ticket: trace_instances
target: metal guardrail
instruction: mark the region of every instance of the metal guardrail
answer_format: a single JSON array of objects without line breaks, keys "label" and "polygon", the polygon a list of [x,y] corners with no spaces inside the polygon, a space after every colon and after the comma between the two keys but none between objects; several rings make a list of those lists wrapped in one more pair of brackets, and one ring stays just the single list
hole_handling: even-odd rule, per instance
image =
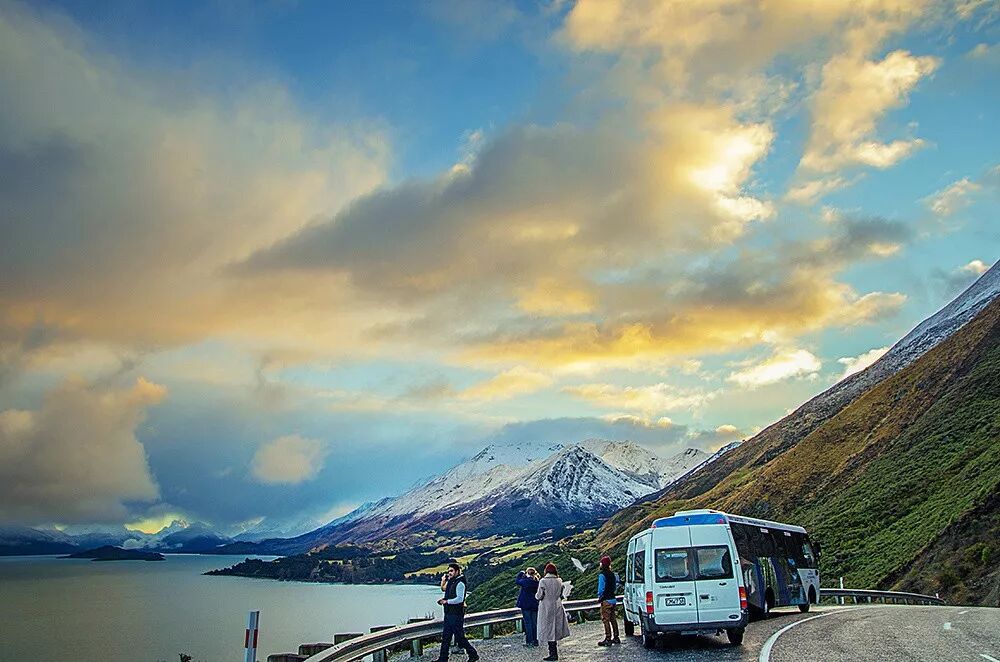
[{"label": "metal guardrail", "polygon": [[[350,662],[372,654],[378,655],[390,648],[398,648],[409,642],[418,642],[440,636],[443,622],[440,618],[387,628],[340,643],[307,658],[304,662]],[[869,603],[878,601],[888,604],[946,604],[938,597],[914,593],[855,589],[834,589],[820,588],[820,599],[827,598],[837,599],[841,605],[848,598],[853,599],[855,604]],[[488,628],[493,625],[520,620],[522,616],[520,609],[513,608],[466,614],[464,624],[466,628],[481,627]],[[599,609],[599,601],[595,599],[567,601],[562,604],[569,614]],[[488,629],[485,634],[486,639],[493,635]],[[418,647],[411,649],[415,654]],[[624,597],[618,596],[620,602]]]},{"label": "metal guardrail", "polygon": [[855,604],[861,604],[863,599],[867,604],[879,601],[885,604],[925,604],[942,605],[946,602],[939,597],[907,592],[884,591],[857,589],[834,589],[820,588],[820,599],[827,598],[833,598],[838,600],[839,604],[844,604],[844,599],[853,598]]},{"label": "metal guardrail", "polygon": [[[408,642],[425,638],[440,637],[444,620],[437,619],[422,622],[403,625],[371,633],[339,644],[307,658],[304,662],[349,662],[371,654],[375,654],[390,648],[398,647]],[[464,624],[466,629],[479,626],[487,627],[502,623],[520,620],[522,616],[520,608],[513,608],[466,614]],[[599,609],[600,605],[596,598],[586,600],[565,601],[563,605],[568,614]],[[622,600],[624,596],[618,596],[618,601]]]}]

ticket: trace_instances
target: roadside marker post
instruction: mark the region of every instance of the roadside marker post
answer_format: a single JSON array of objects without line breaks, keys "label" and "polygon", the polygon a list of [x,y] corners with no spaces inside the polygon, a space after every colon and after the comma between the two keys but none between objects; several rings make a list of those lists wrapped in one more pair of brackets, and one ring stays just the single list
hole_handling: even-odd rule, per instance
[{"label": "roadside marker post", "polygon": [[249,611],[247,627],[245,631],[245,655],[244,662],[256,662],[259,622],[259,611]]}]

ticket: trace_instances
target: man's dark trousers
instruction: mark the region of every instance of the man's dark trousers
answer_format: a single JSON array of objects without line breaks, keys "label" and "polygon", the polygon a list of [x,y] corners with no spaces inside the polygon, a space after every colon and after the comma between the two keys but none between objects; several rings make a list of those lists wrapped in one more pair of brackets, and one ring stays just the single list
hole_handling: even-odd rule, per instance
[{"label": "man's dark trousers", "polygon": [[450,646],[453,638],[458,646],[464,648],[471,662],[479,658],[478,653],[465,636],[464,631],[464,614],[450,614],[446,613],[444,616],[444,623],[442,633],[442,645],[439,660],[444,661],[448,660]]}]

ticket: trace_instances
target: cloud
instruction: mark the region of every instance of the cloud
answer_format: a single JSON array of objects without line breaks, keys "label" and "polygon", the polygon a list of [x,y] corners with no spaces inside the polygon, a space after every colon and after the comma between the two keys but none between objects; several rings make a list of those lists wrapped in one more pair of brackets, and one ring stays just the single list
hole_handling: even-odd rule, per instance
[{"label": "cloud", "polygon": [[650,446],[675,444],[684,438],[688,431],[686,426],[672,423],[667,419],[652,420],[642,417],[623,415],[618,415],[608,418],[580,417],[545,419],[508,423],[479,443],[515,443],[527,441],[549,443],[573,443],[592,438],[615,440],[630,440]]},{"label": "cloud", "polygon": [[833,178],[818,179],[810,180],[794,186],[789,189],[785,195],[785,200],[798,204],[805,205],[810,205],[816,202],[828,193],[845,187],[849,182],[840,177],[831,177]]},{"label": "cloud", "polygon": [[690,444],[711,450],[716,450],[729,443],[750,437],[752,433],[742,430],[735,425],[727,424],[723,424],[712,430],[704,430],[692,431],[687,438]]},{"label": "cloud", "polygon": [[836,360],[841,364],[845,366],[844,372],[841,377],[842,379],[867,368],[889,351],[889,346],[872,349],[856,357],[843,357]]},{"label": "cloud", "polygon": [[275,281],[235,285],[220,275],[220,267],[298,229],[320,214],[327,215],[383,180],[387,157],[386,144],[377,125],[358,120],[322,124],[297,108],[280,82],[259,79],[253,86],[198,79],[187,71],[151,71],[108,53],[65,17],[6,2],[0,9],[0,95],[4,100],[0,136],[0,193],[5,203],[0,221],[0,324],[11,334],[25,335],[38,323],[57,329],[63,340],[81,339],[148,348],[200,340],[209,335],[284,341],[294,333],[300,346],[309,344],[309,332],[322,317],[329,346],[337,315],[304,308],[303,300],[319,292],[329,302],[337,299],[333,283]]},{"label": "cloud", "polygon": [[962,178],[924,200],[930,210],[939,217],[947,217],[968,206],[971,202],[970,197],[982,189],[981,185],[966,178]]},{"label": "cloud", "polygon": [[894,165],[925,144],[920,138],[899,139],[889,142],[881,142],[876,137],[877,123],[888,111],[905,105],[909,94],[921,79],[933,73],[939,65],[939,59],[928,56],[913,56],[908,51],[897,50],[876,61],[847,54],[834,57],[822,67],[822,82],[811,102],[813,119],[811,133],[800,165],[807,170],[830,172],[846,167],[864,165],[882,169]]},{"label": "cloud", "polygon": [[578,397],[602,408],[631,410],[651,414],[680,410],[697,410],[717,396],[717,392],[708,392],[698,389],[684,389],[664,383],[638,387],[629,386],[623,387],[611,384],[599,384],[595,383],[563,388],[563,392]]},{"label": "cloud", "polygon": [[742,80],[764,69],[783,53],[799,59],[830,50],[870,51],[889,35],[902,30],[925,13],[929,3],[921,0],[905,3],[894,0],[874,0],[862,4],[838,1],[822,2],[717,0],[695,4],[684,0],[582,0],[576,3],[566,19],[562,39],[574,49],[620,53],[645,63],[643,69],[652,84],[667,85],[674,94],[694,94],[734,87]]},{"label": "cloud", "polygon": [[118,390],[101,389],[80,381],[69,380],[48,394],[38,410],[6,410],[0,413],[0,520],[36,524],[56,521],[64,523],[123,521],[129,514],[129,502],[148,502],[158,498],[158,488],[151,475],[143,445],[136,439],[135,430],[145,417],[146,410],[166,398],[166,388],[140,378],[130,388]]},{"label": "cloud", "polygon": [[821,361],[809,351],[801,349],[786,349],[776,352],[770,357],[758,363],[747,365],[742,369],[732,373],[727,377],[727,381],[733,382],[744,388],[752,389],[795,378],[814,377],[822,367]]},{"label": "cloud", "polygon": [[290,435],[277,438],[260,447],[253,457],[251,470],[254,478],[261,483],[270,484],[295,484],[314,479],[322,469],[327,450],[321,441],[296,435]]},{"label": "cloud", "polygon": [[508,399],[516,396],[534,392],[553,384],[553,379],[548,375],[530,370],[521,366],[516,366],[487,380],[474,385],[462,391],[458,397],[467,400],[487,400]]},{"label": "cloud", "polygon": [[[344,276],[361,292],[384,299],[427,302],[465,293],[464,301],[514,299],[521,311],[552,313],[589,311],[594,306],[588,275],[593,266],[625,267],[641,259],[672,250],[729,243],[752,222],[771,216],[770,204],[743,191],[754,164],[766,154],[774,135],[767,125],[740,122],[724,107],[687,105],[668,109],[650,118],[641,136],[628,136],[602,125],[585,131],[568,126],[512,128],[486,143],[465,170],[447,172],[430,181],[410,182],[361,198],[329,222],[316,224],[236,265],[232,272],[243,276],[287,272]],[[380,240],[390,234],[396,241]]]},{"label": "cloud", "polygon": [[736,257],[658,273],[645,271],[636,278],[594,289],[601,304],[595,319],[533,320],[489,333],[463,335],[464,355],[471,362],[501,362],[560,369],[590,369],[598,367],[646,367],[684,360],[701,353],[716,353],[779,341],[787,342],[801,335],[831,326],[851,326],[874,322],[896,314],[907,298],[903,294],[877,291],[860,294],[833,277],[843,266],[867,260],[880,260],[899,251],[913,239],[912,229],[902,223],[879,218],[842,217],[831,226],[829,235],[819,240],[779,243],[765,251],[742,250]]},{"label": "cloud", "polygon": [[931,274],[931,279],[941,299],[950,299],[964,290],[991,268],[991,265],[977,259],[949,271],[934,269]]}]

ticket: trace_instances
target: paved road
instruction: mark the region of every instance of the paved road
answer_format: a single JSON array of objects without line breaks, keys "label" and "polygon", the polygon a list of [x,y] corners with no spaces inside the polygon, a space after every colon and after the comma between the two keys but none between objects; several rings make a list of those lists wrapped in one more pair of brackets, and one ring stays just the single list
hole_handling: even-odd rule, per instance
[{"label": "paved road", "polygon": [[[796,611],[776,610],[770,619],[749,625],[742,647],[730,646],[724,636],[689,636],[662,640],[656,650],[643,650],[639,638],[626,638],[621,647],[599,648],[595,643],[604,636],[600,622],[571,626],[572,636],[560,643],[560,659],[569,662],[689,662],[710,660],[714,662],[800,662],[804,660],[830,662],[869,660],[884,662],[935,661],[1000,662],[1000,609],[945,607],[874,606],[870,607],[819,607],[804,615]],[[520,638],[512,636],[474,642],[484,662],[539,662],[547,653],[546,648],[525,649]],[[429,648],[424,660],[436,659],[437,650]],[[465,654],[451,656],[455,662],[465,662]]]},{"label": "paved road", "polygon": [[991,608],[937,607],[889,607],[847,609],[796,625],[778,638],[771,651],[770,662],[798,662],[802,660],[828,660],[832,662],[863,659],[887,662],[1000,662],[1000,609]]}]

